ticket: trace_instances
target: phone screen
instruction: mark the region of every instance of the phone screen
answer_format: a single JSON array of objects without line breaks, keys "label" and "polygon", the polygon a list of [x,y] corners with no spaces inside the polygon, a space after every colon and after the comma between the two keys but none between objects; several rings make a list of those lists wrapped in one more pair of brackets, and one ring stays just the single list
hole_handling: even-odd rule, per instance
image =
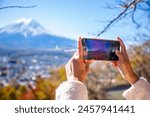
[{"label": "phone screen", "polygon": [[120,50],[120,45],[119,41],[111,40],[107,40],[95,39],[83,38],[82,41],[83,55],[83,59],[88,60],[94,59],[95,60],[104,60],[117,61],[119,59],[117,55],[115,54],[115,50]]}]

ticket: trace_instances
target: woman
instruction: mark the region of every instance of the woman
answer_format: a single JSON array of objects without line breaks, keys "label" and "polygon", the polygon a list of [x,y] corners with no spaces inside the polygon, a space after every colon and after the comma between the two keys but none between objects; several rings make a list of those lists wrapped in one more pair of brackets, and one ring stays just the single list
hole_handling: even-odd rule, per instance
[{"label": "woman", "polygon": [[[82,55],[82,49],[81,38],[79,38],[78,46],[78,50],[69,61],[66,66],[66,69],[67,81],[64,82],[57,88],[56,93],[56,99],[67,100],[84,100],[88,99],[87,90],[86,85],[85,87],[84,82],[87,76],[89,68],[89,66],[92,62],[93,61],[83,60]],[[126,99],[132,100],[139,99],[150,99],[150,84],[143,78],[142,77],[140,78],[136,75],[131,66],[128,55],[127,54],[125,46],[122,40],[118,37],[117,39],[120,43],[121,47],[121,53],[120,51],[116,51],[116,55],[119,57],[119,61],[115,62],[111,62],[112,65],[117,68],[125,80],[129,82],[131,85],[131,87],[123,93],[123,95],[125,98]]]}]

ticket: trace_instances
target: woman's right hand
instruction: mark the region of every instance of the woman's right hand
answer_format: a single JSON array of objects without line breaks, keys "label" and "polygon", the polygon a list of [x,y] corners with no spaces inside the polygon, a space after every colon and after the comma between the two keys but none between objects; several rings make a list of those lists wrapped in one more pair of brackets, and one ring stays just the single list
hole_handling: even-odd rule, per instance
[{"label": "woman's right hand", "polygon": [[129,58],[127,53],[126,48],[122,40],[118,37],[117,38],[117,39],[120,43],[121,48],[121,52],[117,50],[116,49],[116,53],[115,51],[116,55],[120,58],[119,59],[118,61],[113,61],[111,62],[113,66],[117,67],[122,76],[131,84],[132,84],[136,83],[139,79],[138,77],[133,70],[130,63]]}]

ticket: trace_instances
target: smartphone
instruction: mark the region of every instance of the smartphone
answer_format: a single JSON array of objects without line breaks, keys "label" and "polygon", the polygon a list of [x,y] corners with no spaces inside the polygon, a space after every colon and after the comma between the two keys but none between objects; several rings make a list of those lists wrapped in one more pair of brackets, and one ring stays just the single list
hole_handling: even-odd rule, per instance
[{"label": "smartphone", "polygon": [[82,43],[83,55],[83,59],[86,60],[102,60],[111,61],[115,61],[119,60],[118,56],[115,54],[115,50],[121,51],[120,50],[120,45],[119,41],[113,40],[106,40],[98,39],[86,38],[82,38],[81,43]]}]

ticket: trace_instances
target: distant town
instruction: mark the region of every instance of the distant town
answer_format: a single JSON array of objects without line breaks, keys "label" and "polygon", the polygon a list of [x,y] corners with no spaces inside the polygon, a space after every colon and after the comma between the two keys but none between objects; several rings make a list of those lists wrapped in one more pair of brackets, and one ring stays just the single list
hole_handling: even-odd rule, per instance
[{"label": "distant town", "polygon": [[62,50],[57,48],[58,49],[50,50],[46,50],[48,51],[42,50],[38,50],[40,51],[34,50],[8,50],[0,49],[0,86],[4,86],[11,82],[14,80],[18,83],[23,85],[27,83],[25,82],[29,82],[34,83],[34,81],[36,78],[36,76],[40,75],[41,77],[46,78],[50,77],[50,70],[53,69],[57,68],[64,65],[69,60],[73,53],[73,51],[66,50]]}]

